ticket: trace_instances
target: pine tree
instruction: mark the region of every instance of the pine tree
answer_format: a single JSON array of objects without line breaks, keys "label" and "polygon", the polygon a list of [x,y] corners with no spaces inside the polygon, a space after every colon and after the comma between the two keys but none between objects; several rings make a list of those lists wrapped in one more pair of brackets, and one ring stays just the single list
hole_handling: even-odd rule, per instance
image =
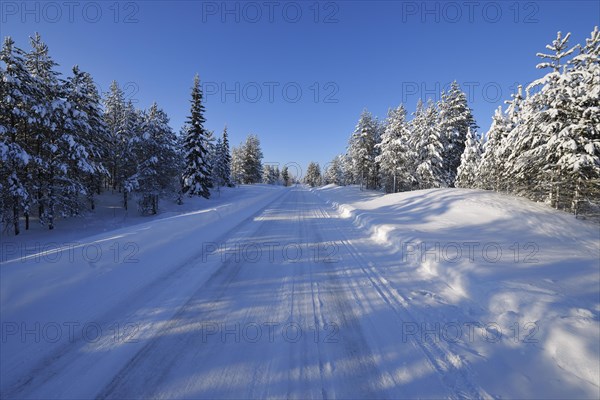
[{"label": "pine tree", "polygon": [[233,146],[231,154],[231,178],[233,183],[238,185],[244,183],[244,164],[243,153],[244,147],[242,143],[238,146]]},{"label": "pine tree", "polygon": [[183,192],[183,178],[181,173],[185,166],[185,156],[184,141],[187,136],[185,129],[188,129],[184,124],[176,136],[175,159],[174,165],[176,170],[176,177],[172,182],[176,196],[176,204],[181,205],[183,204],[184,193]]},{"label": "pine tree", "polygon": [[281,175],[284,186],[289,186],[290,182],[290,178],[288,168],[289,167],[285,166],[282,168]]},{"label": "pine tree", "polygon": [[274,184],[279,185],[281,184],[281,174],[278,165],[275,165],[272,171],[272,179],[274,183]]},{"label": "pine tree", "polygon": [[321,173],[319,164],[315,162],[310,162],[307,168],[307,172],[305,177],[304,182],[312,187],[321,185]]},{"label": "pine tree", "polygon": [[328,165],[325,171],[323,180],[325,184],[335,184],[340,186],[344,184],[344,174],[343,167],[344,159],[343,155],[337,155]]},{"label": "pine tree", "polygon": [[56,213],[62,216],[77,214],[79,210],[78,197],[81,193],[85,193],[85,189],[82,184],[69,173],[71,148],[79,146],[68,133],[73,127],[73,121],[69,115],[70,103],[65,100],[66,95],[59,79],[59,73],[54,70],[57,65],[49,55],[48,47],[44,43],[38,33],[31,40],[31,51],[27,53],[25,58],[28,71],[33,78],[35,90],[33,110],[36,115],[34,128],[36,133],[33,138],[35,149],[36,169],[34,173],[34,186],[40,222],[47,225],[50,230],[54,228]]},{"label": "pine tree", "polygon": [[223,138],[219,137],[216,142],[214,148],[214,152],[215,154],[212,167],[212,181],[219,191],[221,186],[226,186],[225,180],[225,176],[226,172],[224,166],[222,156],[223,158],[223,144],[222,139]]},{"label": "pine tree", "polygon": [[446,172],[446,183],[451,186],[454,182],[458,167],[461,161],[461,156],[464,151],[465,142],[468,129],[476,133],[477,126],[474,119],[465,94],[460,88],[455,80],[449,88],[448,92],[442,93],[441,100],[438,105],[439,113],[439,128],[442,134],[444,147],[444,151],[442,155]]},{"label": "pine tree", "polygon": [[266,164],[264,166],[263,164],[262,177],[262,183],[269,184],[274,184],[273,178],[274,174],[273,171],[273,166]]},{"label": "pine tree", "polygon": [[354,175],[353,163],[352,159],[349,154],[345,153],[342,158],[342,168],[343,176],[342,180],[344,185],[349,185],[357,182],[357,178]]},{"label": "pine tree", "polygon": [[[560,91],[567,99],[563,104],[550,95],[550,109],[554,116],[558,116],[557,108],[561,108],[564,118],[559,126],[554,125],[549,133],[550,137],[545,145],[547,154],[545,171],[551,177],[558,177],[558,186],[556,195],[557,205],[578,212],[580,198],[598,199],[600,182],[600,111],[600,51],[600,34],[597,26],[578,55],[568,62],[569,66],[561,75],[564,89]],[[551,57],[553,70],[557,64],[570,51],[564,51]],[[561,193],[564,201],[557,197]]]},{"label": "pine tree", "polygon": [[80,175],[73,178],[78,179],[84,187],[91,209],[95,209],[94,194],[100,194],[103,179],[108,176],[108,171],[103,164],[110,142],[102,114],[100,102],[100,96],[90,74],[82,71],[76,65],[72,71],[73,75],[65,81],[65,90],[67,99],[71,105],[69,111],[71,120],[73,121],[70,153],[72,157],[70,170]]},{"label": "pine tree", "polygon": [[531,83],[526,90],[530,93],[535,89],[539,89],[534,93],[528,95],[523,104],[520,113],[520,123],[510,134],[507,139],[507,144],[510,148],[510,153],[507,158],[507,175],[511,177],[512,186],[511,191],[517,194],[527,196],[535,200],[542,200],[549,199],[554,206],[557,202],[555,189],[560,190],[560,182],[563,178],[553,170],[549,171],[547,144],[551,137],[564,129],[568,123],[569,117],[567,111],[570,96],[565,81],[565,75],[561,73],[562,67],[561,60],[572,53],[575,49],[568,49],[569,33],[565,37],[559,32],[555,41],[546,47],[555,53],[547,54],[538,53],[538,57],[552,61],[538,64],[538,68],[551,68],[550,72],[543,77]]},{"label": "pine tree", "polygon": [[[569,34],[564,36],[559,32],[556,39],[546,47],[551,53],[537,53],[544,60],[536,66],[541,69],[550,69],[548,73],[528,86],[525,100],[519,91],[509,103],[505,119],[501,121],[496,116],[493,126],[500,140],[496,140],[496,152],[489,152],[487,143],[480,172],[483,176],[488,175],[495,163],[499,182],[494,189],[500,188],[537,200],[547,201],[553,206],[579,212],[582,200],[588,207],[600,209],[596,199],[600,193],[598,182],[600,177],[600,119],[598,115],[600,92],[599,42],[600,36],[596,28],[584,46],[568,47]],[[580,54],[567,61],[578,47]]]},{"label": "pine tree", "polygon": [[502,112],[502,107],[498,107],[493,118],[492,125],[486,135],[486,140],[483,146],[483,152],[480,166],[477,175],[477,186],[484,189],[492,189],[498,191],[500,190],[504,167],[504,161],[500,154],[503,142],[511,131],[512,127],[507,115]]},{"label": "pine tree", "polygon": [[416,173],[417,183],[420,189],[443,187],[447,186],[447,171],[444,166],[442,155],[444,150],[444,137],[440,129],[438,122],[438,112],[434,103],[430,100],[425,110],[420,99],[411,124],[413,135],[413,148],[417,150],[416,161]]},{"label": "pine tree", "polygon": [[[6,37],[0,52],[0,80],[2,84],[0,88],[0,222],[13,225],[14,235],[20,234],[19,218],[22,212],[27,214],[30,204],[30,190],[32,185],[29,167],[32,160],[32,152],[29,146],[31,142],[30,112],[33,100],[31,90],[33,85],[25,64],[23,51],[15,47],[12,38]],[[1,68],[3,63],[6,68]]]},{"label": "pine tree", "polygon": [[413,174],[412,160],[414,157],[408,143],[410,136],[410,132],[408,124],[406,120],[406,111],[402,104],[398,108],[389,111],[381,141],[377,146],[380,150],[380,154],[375,159],[379,163],[385,190],[388,192],[397,192],[399,188],[408,189],[412,188]]},{"label": "pine tree", "polygon": [[185,167],[183,173],[183,192],[191,196],[198,195],[208,199],[210,196],[209,188],[210,182],[207,145],[208,135],[203,125],[205,121],[204,116],[204,107],[202,103],[202,94],[199,77],[195,75],[191,98],[191,113],[187,120],[188,129],[186,131],[187,135],[184,142],[185,152]]},{"label": "pine tree", "polygon": [[123,117],[122,133],[119,144],[118,150],[119,152],[118,156],[119,164],[117,179],[121,191],[123,195],[123,206],[126,211],[128,208],[129,194],[135,191],[139,188],[138,174],[139,162],[134,151],[135,145],[140,135],[144,119],[143,112],[135,108],[130,100],[125,105]]},{"label": "pine tree", "polygon": [[224,185],[230,187],[232,186],[231,171],[231,159],[227,126],[225,126],[222,135],[220,154],[219,157],[221,169],[221,173],[220,174]]},{"label": "pine tree", "polygon": [[117,177],[120,175],[119,168],[123,164],[119,157],[122,152],[121,148],[123,143],[129,139],[125,137],[124,121],[125,123],[125,106],[124,93],[119,87],[116,81],[112,81],[109,90],[104,101],[104,114],[103,118],[107,129],[108,142],[108,150],[105,154],[105,158],[104,165],[109,169],[109,186],[114,190],[118,189],[119,185]]},{"label": "pine tree", "polygon": [[215,165],[217,161],[217,156],[218,158],[215,140],[214,131],[210,130],[206,130],[206,146],[208,158],[207,164],[208,166],[208,173],[210,178],[208,186],[211,190],[214,186],[214,182],[216,178],[214,168],[215,170]]},{"label": "pine tree", "polygon": [[177,153],[175,148],[177,139],[169,124],[168,115],[154,103],[147,112],[142,113],[141,124],[138,135],[134,137],[132,148],[137,167],[134,177],[129,179],[136,181],[135,191],[140,194],[139,203],[139,209],[142,214],[157,214],[159,196],[178,190],[173,183],[178,171]]},{"label": "pine tree", "polygon": [[359,183],[366,186],[367,189],[376,189],[378,186],[378,175],[379,169],[376,161],[379,151],[376,146],[380,140],[381,127],[378,122],[366,109],[361,115],[354,132],[350,137],[348,149],[347,153],[352,163],[352,175],[354,179],[354,183]]},{"label": "pine tree", "polygon": [[229,145],[227,135],[227,128],[225,126],[222,137],[218,138],[214,148],[214,152],[215,154],[213,163],[212,176],[213,182],[220,189],[221,186],[232,186],[231,181],[231,157],[229,153]]},{"label": "pine tree", "polygon": [[262,174],[262,161],[263,155],[260,144],[259,138],[255,135],[249,135],[246,140],[246,141],[242,147],[242,179],[243,183],[248,184],[258,183],[261,182]]},{"label": "pine tree", "polygon": [[478,180],[478,172],[482,154],[482,147],[481,142],[477,136],[473,134],[469,127],[467,134],[465,145],[465,149],[461,157],[461,163],[457,171],[457,176],[455,184],[456,187],[465,188],[474,188]]},{"label": "pine tree", "polygon": [[[515,137],[511,133],[521,126],[523,119],[523,106],[524,102],[523,89],[519,84],[516,93],[511,95],[511,100],[504,102],[508,105],[503,117],[493,121],[493,125],[496,125],[495,129],[499,133],[494,141],[493,145],[494,151],[489,153],[486,148],[484,157],[481,174],[492,174],[492,176],[487,176],[483,177],[482,184],[489,182],[484,188],[491,188],[498,191],[509,191],[514,182],[511,176],[512,170],[511,162],[509,160],[514,152],[514,142]],[[489,163],[493,161],[493,165]]]}]

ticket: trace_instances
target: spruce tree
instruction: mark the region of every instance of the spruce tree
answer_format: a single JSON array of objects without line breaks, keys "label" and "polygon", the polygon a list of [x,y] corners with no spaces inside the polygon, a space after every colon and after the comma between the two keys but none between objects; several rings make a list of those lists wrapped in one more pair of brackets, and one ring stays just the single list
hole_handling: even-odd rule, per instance
[{"label": "spruce tree", "polygon": [[[557,206],[579,212],[579,200],[598,199],[600,182],[600,111],[600,51],[600,35],[597,26],[584,46],[580,47],[580,54],[568,61],[568,66],[562,74],[561,85],[565,87],[560,92],[566,101],[560,102],[550,94],[550,112],[558,116],[557,108],[561,108],[564,117],[559,128],[554,124],[546,144],[546,174],[550,177],[558,177],[559,188],[555,191]],[[551,59],[555,62],[563,55],[558,54]],[[557,197],[562,194],[562,199]]]},{"label": "spruce tree", "polygon": [[135,178],[137,167],[133,152],[133,147],[143,119],[140,111],[136,110],[131,101],[126,102],[123,93],[117,82],[113,80],[104,102],[104,121],[107,127],[109,146],[109,150],[104,163],[110,174],[109,186],[123,194],[123,207],[128,210],[128,203],[129,193],[135,190],[137,184]]},{"label": "spruce tree", "polygon": [[412,161],[414,157],[408,143],[410,136],[410,132],[408,124],[406,120],[406,111],[401,104],[397,109],[393,109],[389,111],[381,141],[377,146],[381,153],[375,158],[380,166],[384,187],[387,192],[395,192],[401,189],[411,189],[413,180]]},{"label": "spruce tree", "polygon": [[493,117],[492,125],[486,135],[486,140],[483,146],[483,151],[481,163],[477,175],[477,186],[484,189],[492,189],[498,191],[500,190],[504,167],[504,161],[501,156],[500,151],[503,142],[510,132],[511,126],[509,119],[502,111],[502,107],[498,107]]},{"label": "spruce tree", "polygon": [[233,146],[231,153],[231,175],[232,183],[238,185],[244,183],[244,163],[243,154],[244,148],[243,143],[238,146]]},{"label": "spruce tree", "polygon": [[290,178],[288,168],[289,167],[285,166],[282,168],[281,175],[284,186],[289,186],[290,182]]},{"label": "spruce tree", "polygon": [[321,173],[319,164],[315,162],[310,162],[307,168],[307,172],[305,177],[304,182],[312,187],[315,187],[321,185]]},{"label": "spruce tree", "polygon": [[414,138],[413,147],[417,151],[416,160],[416,178],[418,186],[422,189],[443,187],[447,187],[447,171],[444,166],[443,158],[444,146],[444,136],[440,130],[438,122],[438,112],[434,103],[430,100],[426,108],[423,108],[423,103],[419,100],[414,118],[411,122],[412,130]]},{"label": "spruce tree", "polygon": [[79,146],[73,135],[67,133],[73,129],[73,120],[69,112],[71,105],[66,99],[66,95],[64,87],[59,79],[59,73],[54,70],[57,64],[50,56],[48,48],[37,32],[31,39],[31,51],[26,54],[26,63],[29,74],[33,77],[34,91],[34,104],[32,108],[35,114],[35,118],[33,141],[35,152],[34,190],[36,194],[40,222],[53,230],[56,216],[64,216],[77,214],[79,210],[78,195],[85,190],[82,184],[69,171],[75,164],[71,163],[71,148]]},{"label": "spruce tree", "polygon": [[352,164],[352,174],[354,182],[365,186],[369,189],[376,189],[378,186],[378,166],[376,162],[376,158],[380,152],[377,146],[380,140],[381,128],[378,121],[365,109],[361,115],[355,129],[350,138],[348,148],[348,155]]},{"label": "spruce tree", "polygon": [[182,174],[183,188],[183,193],[187,193],[191,197],[195,195],[209,199],[210,195],[209,188],[210,184],[210,180],[208,160],[209,156],[208,151],[208,134],[204,126],[204,107],[202,103],[203,97],[199,77],[197,74],[194,79],[191,95],[191,110],[186,122],[187,126],[184,142],[185,154],[185,166]]},{"label": "spruce tree", "polygon": [[148,111],[142,113],[141,124],[138,134],[133,141],[132,147],[136,165],[135,179],[136,185],[135,189],[139,196],[138,203],[141,214],[157,214],[159,196],[178,190],[173,183],[177,174],[177,166],[176,137],[169,125],[168,115],[154,102]]},{"label": "spruce tree", "polygon": [[443,136],[444,146],[442,157],[447,176],[446,181],[447,185],[452,185],[456,177],[457,169],[460,164],[468,129],[471,129],[474,133],[477,128],[472,112],[468,105],[466,94],[460,88],[457,82],[454,81],[447,92],[442,93],[441,100],[438,105],[439,113],[439,128]]},{"label": "spruce tree", "polygon": [[78,66],[74,66],[72,70],[72,76],[68,77],[65,83],[65,88],[67,99],[71,105],[69,112],[73,122],[71,135],[73,139],[70,151],[72,155],[71,166],[70,170],[80,175],[76,178],[83,184],[91,209],[95,209],[94,194],[100,194],[103,179],[108,176],[108,171],[103,164],[110,143],[106,126],[102,114],[99,94],[90,74],[80,70]]},{"label": "spruce tree", "polygon": [[25,64],[23,51],[15,47],[12,38],[6,37],[0,52],[0,80],[2,84],[0,88],[0,210],[1,216],[0,221],[13,226],[13,231],[16,236],[20,233],[20,227],[19,220],[21,213],[27,214],[31,203],[30,199],[32,186],[31,168],[33,151],[30,147],[32,135],[30,121],[35,117],[30,113],[33,105],[32,89],[33,85]]},{"label": "spruce tree", "polygon": [[225,126],[222,134],[221,147],[220,155],[219,156],[221,164],[221,175],[223,182],[223,184],[229,187],[233,186],[231,176],[231,158],[227,126]]},{"label": "spruce tree", "polygon": [[549,68],[550,72],[543,77],[531,83],[527,89],[528,95],[521,108],[519,125],[513,129],[507,139],[507,144],[510,150],[507,160],[507,168],[506,175],[511,177],[511,185],[509,190],[517,194],[527,196],[535,200],[543,200],[548,199],[553,205],[557,204],[563,177],[553,168],[549,168],[548,157],[550,156],[547,144],[551,137],[564,129],[569,123],[568,109],[569,105],[569,89],[566,84],[561,61],[575,50],[568,48],[568,41],[570,34],[564,36],[559,32],[552,44],[545,46],[554,53],[549,54],[537,53],[544,61],[536,66],[541,69]]},{"label": "spruce tree", "polygon": [[262,174],[262,161],[263,155],[258,136],[254,135],[249,135],[242,147],[242,179],[243,183],[250,184],[261,182]]},{"label": "spruce tree", "polygon": [[481,160],[482,151],[481,142],[477,136],[473,134],[473,133],[469,127],[467,134],[465,145],[465,149],[461,157],[461,163],[457,171],[457,176],[455,184],[456,187],[465,188],[473,188],[476,186],[478,178],[478,171]]},{"label": "spruce tree", "polygon": [[344,159],[343,155],[337,155],[328,165],[325,171],[324,176],[324,184],[335,184],[340,186],[344,184],[344,174],[343,167]]}]

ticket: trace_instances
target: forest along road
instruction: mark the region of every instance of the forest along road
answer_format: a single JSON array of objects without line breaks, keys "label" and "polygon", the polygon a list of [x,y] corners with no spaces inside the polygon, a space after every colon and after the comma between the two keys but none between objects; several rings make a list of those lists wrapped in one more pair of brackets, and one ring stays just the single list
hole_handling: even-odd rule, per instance
[{"label": "forest along road", "polygon": [[[2,398],[255,398],[275,397],[296,398],[402,398],[413,397],[486,398],[490,397],[477,383],[468,364],[450,350],[446,343],[433,340],[422,332],[404,297],[393,288],[377,270],[376,259],[383,252],[348,220],[340,218],[319,196],[302,187],[290,189],[220,239],[198,244],[199,253],[131,296],[127,301],[111,305],[95,320],[107,330],[130,328],[126,341],[120,336],[106,335],[95,341],[76,338],[66,343],[44,344],[52,349],[37,356],[31,352],[10,364],[4,361],[0,391]],[[412,330],[408,337],[403,334],[408,322]],[[169,242],[156,243],[169,252]],[[9,364],[13,372],[5,371]]]}]

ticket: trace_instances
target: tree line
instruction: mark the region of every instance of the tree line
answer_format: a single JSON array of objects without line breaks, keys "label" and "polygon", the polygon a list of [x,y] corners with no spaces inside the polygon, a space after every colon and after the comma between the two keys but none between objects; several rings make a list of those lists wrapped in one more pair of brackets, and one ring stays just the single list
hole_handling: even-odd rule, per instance
[{"label": "tree line", "polygon": [[438,102],[419,100],[410,121],[403,105],[389,111],[386,119],[382,122],[365,110],[361,115],[344,154],[337,155],[326,167],[322,176],[317,163],[310,163],[305,182],[314,185],[334,183],[340,185],[359,184],[369,189],[383,190],[389,193],[409,190],[448,187],[475,188],[505,192],[548,203],[557,208],[580,214],[598,215],[600,211],[600,97],[600,34],[597,26],[583,45],[568,46],[570,34],[563,35],[559,32],[556,39],[546,46],[548,53],[537,53],[542,60],[536,67],[549,72],[524,88],[520,86],[504,107],[499,107],[494,116],[489,131],[480,136],[465,94],[454,81]]},{"label": "tree line", "polygon": [[[238,183],[262,182],[262,153],[258,136],[252,135],[231,154],[227,129],[215,140],[214,133],[205,128],[204,109],[199,77],[195,77],[191,92],[190,113],[178,134],[169,126],[169,116],[155,102],[146,110],[137,109],[115,81],[103,99],[90,74],[74,65],[70,75],[64,78],[56,71],[57,65],[38,33],[30,39],[31,49],[26,51],[16,47],[13,38],[5,37],[0,56],[0,222],[18,235],[23,221],[27,230],[33,217],[52,230],[58,218],[78,215],[96,207],[96,196],[107,190],[122,192],[122,204],[126,210],[134,198],[141,214],[157,214],[160,197],[172,197],[182,204],[184,196],[200,196],[208,198],[212,187],[232,186]],[[232,177],[233,164],[242,173]],[[237,158],[241,151],[243,159]]]}]

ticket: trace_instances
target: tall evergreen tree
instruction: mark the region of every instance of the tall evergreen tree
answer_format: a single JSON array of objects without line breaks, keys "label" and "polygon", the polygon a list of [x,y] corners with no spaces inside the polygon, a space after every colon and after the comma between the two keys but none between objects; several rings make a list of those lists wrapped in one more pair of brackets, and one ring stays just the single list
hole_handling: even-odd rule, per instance
[{"label": "tall evergreen tree", "polygon": [[321,173],[319,164],[315,162],[309,162],[306,175],[304,179],[304,182],[312,187],[315,187],[321,185]]},{"label": "tall evergreen tree", "polygon": [[228,135],[227,126],[225,126],[222,135],[220,154],[219,156],[221,168],[221,177],[225,186],[232,187],[231,170],[231,160],[229,140]]},{"label": "tall evergreen tree", "polygon": [[213,181],[219,188],[222,186],[232,186],[231,179],[231,158],[229,150],[229,145],[227,131],[227,127],[225,126],[222,137],[218,138],[215,147],[215,155],[213,169]]},{"label": "tall evergreen tree", "polygon": [[242,176],[243,183],[250,184],[261,182],[262,174],[262,161],[263,155],[258,136],[254,135],[249,135],[246,140],[242,148],[242,158],[243,178]]},{"label": "tall evergreen tree", "polygon": [[410,136],[409,126],[406,120],[406,111],[401,104],[397,109],[393,109],[389,111],[381,141],[377,146],[380,150],[380,154],[376,157],[376,161],[379,163],[384,187],[387,192],[395,192],[401,189],[411,189],[413,181],[413,168],[412,161],[414,157],[408,143]]},{"label": "tall evergreen tree", "polygon": [[119,165],[117,179],[119,189],[123,195],[123,206],[127,211],[129,200],[129,194],[138,189],[139,185],[137,172],[139,167],[140,160],[136,158],[134,150],[137,141],[140,136],[144,118],[143,112],[135,108],[130,99],[125,105],[124,109],[122,131],[118,148],[119,153],[118,155]]},{"label": "tall evergreen tree", "polygon": [[108,176],[108,171],[103,164],[109,145],[109,140],[106,125],[102,116],[100,96],[90,74],[80,70],[78,66],[72,68],[72,76],[68,77],[65,83],[65,88],[67,99],[71,105],[69,109],[70,117],[73,122],[71,134],[73,138],[70,152],[74,156],[70,170],[81,174],[76,178],[83,184],[91,209],[95,209],[94,194],[100,194],[103,179]]},{"label": "tall evergreen tree", "polygon": [[460,165],[462,155],[464,151],[465,142],[468,129],[476,132],[477,127],[471,110],[468,105],[466,94],[460,88],[457,82],[454,81],[447,92],[442,93],[441,100],[438,105],[439,113],[439,128],[443,138],[444,149],[442,156],[447,177],[445,182],[449,185],[453,185],[456,175],[458,166]]},{"label": "tall evergreen tree", "polygon": [[183,187],[183,192],[188,194],[190,197],[196,195],[206,198],[210,197],[209,187],[210,185],[210,180],[208,160],[208,134],[203,125],[205,121],[204,114],[204,107],[202,103],[203,96],[198,75],[194,77],[194,83],[192,88],[191,111],[186,122],[188,126],[184,143],[185,151],[185,167],[182,175]]},{"label": "tall evergreen tree", "polygon": [[458,169],[455,185],[456,187],[467,188],[474,188],[478,180],[478,171],[481,160],[482,150],[481,142],[477,136],[473,134],[469,127],[467,135],[464,151],[461,158],[461,163]]},{"label": "tall evergreen tree", "polygon": [[343,155],[337,155],[328,165],[324,173],[324,184],[335,184],[340,186],[344,184],[344,176],[343,165],[344,161],[343,159]]},{"label": "tall evergreen tree", "polygon": [[213,188],[216,179],[215,172],[218,154],[217,153],[214,131],[210,130],[206,130],[206,146],[208,158],[207,165],[208,165],[209,183],[208,185],[209,189]]},{"label": "tall evergreen tree", "polygon": [[139,195],[139,209],[144,214],[157,214],[159,197],[165,193],[175,191],[177,186],[172,183],[177,175],[177,166],[176,137],[169,125],[168,115],[154,102],[147,112],[142,113],[141,124],[138,134],[133,141],[133,152],[137,166],[134,177],[130,178],[136,182],[135,188]]},{"label": "tall evergreen tree", "polygon": [[262,183],[274,185],[276,183],[275,180],[274,167],[271,165],[265,164],[263,165],[262,178]]},{"label": "tall evergreen tree", "polygon": [[109,186],[114,190],[118,188],[117,176],[119,175],[118,169],[121,163],[117,156],[122,152],[119,150],[124,134],[124,124],[125,106],[124,93],[119,87],[116,81],[112,81],[108,92],[104,101],[104,113],[103,118],[107,129],[108,145],[108,150],[105,154],[105,159],[104,163],[109,171]]},{"label": "tall evergreen tree", "polygon": [[483,151],[481,163],[478,171],[477,186],[484,189],[500,190],[504,166],[504,161],[500,154],[502,142],[508,135],[512,128],[508,116],[502,112],[502,107],[498,107],[493,117],[492,125],[486,135],[486,140],[483,146]]},{"label": "tall evergreen tree", "polygon": [[26,69],[23,51],[15,47],[12,38],[6,37],[0,52],[0,80],[2,84],[0,88],[0,210],[1,216],[0,221],[13,226],[14,235],[20,234],[20,227],[19,220],[21,213],[28,213],[32,185],[29,167],[32,160],[31,133],[30,121],[34,118],[30,113],[33,103],[31,77]]},{"label": "tall evergreen tree", "polygon": [[244,159],[243,155],[244,149],[243,143],[238,146],[233,146],[231,154],[231,178],[233,183],[238,185],[244,183]]},{"label": "tall evergreen tree", "polygon": [[[580,53],[571,60],[571,67],[567,81],[572,90],[572,99],[571,112],[580,118],[571,118],[571,123],[566,129],[561,141],[560,150],[556,152],[558,156],[557,167],[562,171],[566,178],[574,182],[576,188],[572,194],[572,208],[575,213],[586,211],[586,207],[597,207],[590,212],[596,212],[600,207],[600,152],[600,98],[600,31],[596,25],[584,46],[581,46]],[[550,144],[551,155],[558,146],[558,139],[556,145]],[[585,209],[580,209],[580,199]]]},{"label": "tall evergreen tree", "polygon": [[37,117],[34,129],[36,133],[33,138],[35,149],[36,170],[34,174],[35,189],[40,222],[47,225],[49,229],[53,229],[56,214],[64,216],[78,213],[79,209],[77,198],[81,193],[85,193],[84,187],[70,172],[70,167],[77,164],[71,163],[71,150],[80,146],[69,132],[73,129],[73,121],[69,113],[71,105],[66,99],[64,88],[59,79],[59,73],[54,70],[57,65],[49,54],[48,48],[37,33],[31,39],[31,51],[26,54],[26,63],[29,73],[33,78],[35,90],[35,104],[32,108]]},{"label": "tall evergreen tree", "polygon": [[438,112],[434,103],[430,100],[425,109],[420,99],[414,114],[414,118],[411,122],[414,143],[414,147],[417,151],[416,162],[416,176],[418,185],[420,189],[443,187],[447,186],[447,171],[444,167],[443,159],[444,143],[444,137],[440,129],[438,122]]},{"label": "tall evergreen tree", "polygon": [[284,186],[289,186],[291,182],[289,174],[288,167],[286,166],[284,166],[281,171],[281,176],[283,183]]},{"label": "tall evergreen tree", "polygon": [[549,198],[552,203],[556,202],[554,188],[560,188],[560,178],[552,171],[548,180],[546,176],[548,150],[547,143],[552,135],[562,130],[568,122],[569,117],[567,113],[569,98],[564,74],[560,72],[562,68],[561,60],[573,52],[574,48],[568,49],[569,33],[565,37],[559,32],[555,41],[546,47],[551,50],[554,54],[546,54],[538,53],[539,58],[551,60],[538,64],[538,68],[551,68],[550,72],[543,77],[531,83],[527,89],[528,95],[523,104],[520,114],[521,121],[517,127],[513,129],[507,139],[510,152],[507,158],[507,175],[511,177],[511,191],[538,200]]},{"label": "tall evergreen tree", "polygon": [[[544,144],[546,157],[544,169],[547,179],[557,177],[557,187],[554,194],[558,206],[572,209],[577,212],[579,199],[584,191],[586,198],[599,194],[600,178],[600,102],[600,34],[596,26],[591,36],[580,50],[580,54],[568,62],[568,66],[563,72],[559,81],[561,88],[548,95],[549,104],[547,121],[552,121],[546,129],[548,141]],[[563,50],[550,56],[551,68],[556,69],[558,61],[571,52]],[[558,92],[564,100],[562,102],[554,96]],[[556,50],[558,38],[551,47]],[[557,121],[562,112],[563,118]]]},{"label": "tall evergreen tree", "polygon": [[350,138],[347,152],[352,164],[352,174],[354,179],[354,183],[359,183],[366,186],[367,189],[376,189],[378,186],[378,166],[376,162],[376,158],[379,152],[377,145],[380,139],[381,128],[377,120],[372,114],[365,110],[361,115],[354,131]]}]

